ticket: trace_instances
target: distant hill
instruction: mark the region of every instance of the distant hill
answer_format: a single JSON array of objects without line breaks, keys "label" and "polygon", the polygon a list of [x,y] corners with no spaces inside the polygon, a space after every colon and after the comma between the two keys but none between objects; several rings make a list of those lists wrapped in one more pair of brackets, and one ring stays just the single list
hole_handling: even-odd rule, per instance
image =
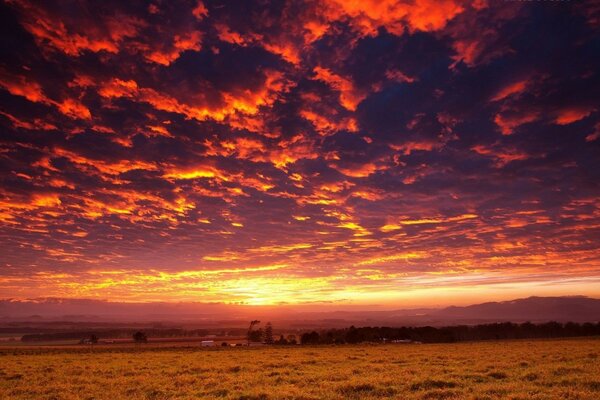
[{"label": "distant hill", "polygon": [[490,302],[460,307],[454,306],[438,309],[406,309],[387,311],[357,311],[329,312],[325,311],[319,313],[309,312],[297,314],[294,326],[335,326],[342,327],[351,324],[358,326],[440,326],[497,322],[546,322],[550,321],[563,322],[600,322],[600,299],[591,298],[583,296],[571,296],[569,297],[532,297],[500,302]]},{"label": "distant hill", "polygon": [[452,306],[432,312],[428,316],[449,320],[498,321],[511,321],[515,322],[526,321],[556,321],[591,322],[600,321],[600,299],[596,299],[582,296],[573,296],[571,297],[532,297],[500,302],[490,302],[461,307]]},{"label": "distant hill", "polygon": [[70,322],[87,325],[137,323],[167,323],[189,327],[246,327],[249,320],[271,321],[278,327],[295,329],[312,328],[316,329],[354,326],[441,326],[509,321],[514,322],[545,322],[549,321],[566,322],[600,322],[600,299],[578,296],[567,297],[534,297],[498,302],[491,302],[459,307],[382,310],[341,310],[324,306],[322,311],[303,310],[299,307],[289,306],[249,307],[219,304],[183,303],[124,303],[95,300],[69,299],[0,300],[0,325],[21,323],[33,326]]}]

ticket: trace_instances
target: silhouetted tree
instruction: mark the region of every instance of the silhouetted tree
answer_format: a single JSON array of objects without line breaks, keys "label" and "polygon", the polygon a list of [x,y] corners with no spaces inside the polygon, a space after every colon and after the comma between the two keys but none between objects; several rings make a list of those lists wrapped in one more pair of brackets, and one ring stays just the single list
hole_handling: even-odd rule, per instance
[{"label": "silhouetted tree", "polygon": [[313,332],[307,333],[302,334],[301,339],[301,344],[318,344],[319,342],[320,336],[318,332],[314,331]]},{"label": "silhouetted tree", "polygon": [[254,330],[249,333],[249,341],[252,342],[262,342],[264,337],[264,333],[262,329],[256,329],[258,330]]},{"label": "silhouetted tree", "polygon": [[254,320],[250,322],[250,325],[248,329],[247,336],[247,342],[249,346],[250,344],[250,342],[253,341],[253,327],[256,325],[260,324],[260,321],[258,320]]},{"label": "silhouetted tree", "polygon": [[140,331],[138,331],[133,334],[133,339],[135,343],[145,343],[148,341],[147,337],[145,333]]},{"label": "silhouetted tree", "polygon": [[99,339],[96,334],[92,334],[92,336],[91,334],[89,338],[90,344],[92,344],[93,345],[98,343]]},{"label": "silhouetted tree", "polygon": [[347,331],[345,337],[346,342],[349,343],[357,343],[363,340],[362,335],[361,335],[359,330],[352,325]]},{"label": "silhouetted tree", "polygon": [[273,333],[273,329],[271,324],[272,323],[268,322],[265,327],[264,336],[265,343],[270,345],[274,343]]}]

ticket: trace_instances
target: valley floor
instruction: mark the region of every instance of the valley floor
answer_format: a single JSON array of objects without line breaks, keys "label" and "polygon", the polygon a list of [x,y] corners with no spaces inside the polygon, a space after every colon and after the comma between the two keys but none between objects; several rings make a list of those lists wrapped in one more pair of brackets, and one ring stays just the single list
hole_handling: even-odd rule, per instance
[{"label": "valley floor", "polygon": [[155,347],[148,345],[121,347],[99,346],[95,348],[28,347],[0,348],[0,399],[176,399],[378,399],[382,398],[419,399],[600,399],[600,338],[576,339],[507,341],[449,344],[411,344],[320,346],[299,346],[244,348]]}]

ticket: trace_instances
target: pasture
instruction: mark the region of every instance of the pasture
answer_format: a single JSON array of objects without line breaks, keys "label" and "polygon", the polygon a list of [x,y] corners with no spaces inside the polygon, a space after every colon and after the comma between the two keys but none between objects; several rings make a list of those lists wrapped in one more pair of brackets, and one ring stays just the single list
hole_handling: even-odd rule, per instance
[{"label": "pasture", "polygon": [[234,399],[244,400],[291,399],[536,399],[600,399],[600,339],[588,339],[506,341],[448,344],[401,345],[287,346],[278,347],[201,349],[199,345],[171,347],[147,345],[133,346],[97,346],[91,351],[89,347],[0,347],[0,399]]}]

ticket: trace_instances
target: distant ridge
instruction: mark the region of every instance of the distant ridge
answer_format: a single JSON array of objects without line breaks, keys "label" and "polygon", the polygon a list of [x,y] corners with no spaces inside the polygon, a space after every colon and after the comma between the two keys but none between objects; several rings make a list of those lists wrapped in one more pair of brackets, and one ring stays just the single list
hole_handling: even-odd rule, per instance
[{"label": "distant ridge", "polygon": [[99,323],[111,322],[168,322],[198,326],[234,326],[245,327],[248,320],[255,319],[276,322],[278,326],[323,328],[327,327],[366,326],[436,326],[501,322],[545,322],[549,321],[564,322],[600,322],[600,299],[581,296],[560,297],[533,297],[497,302],[489,302],[465,306],[452,306],[438,309],[430,308],[386,310],[338,310],[326,307],[321,311],[304,311],[293,306],[248,307],[237,305],[193,303],[131,303],[78,299],[66,299],[0,300],[0,324],[15,321],[46,322],[51,321]]},{"label": "distant ridge", "polygon": [[568,297],[532,297],[500,302],[490,302],[461,307],[451,306],[434,312],[429,315],[452,320],[485,320],[500,321],[504,320],[517,322],[522,321],[556,321],[591,322],[600,321],[600,300],[583,296],[570,296]]}]

